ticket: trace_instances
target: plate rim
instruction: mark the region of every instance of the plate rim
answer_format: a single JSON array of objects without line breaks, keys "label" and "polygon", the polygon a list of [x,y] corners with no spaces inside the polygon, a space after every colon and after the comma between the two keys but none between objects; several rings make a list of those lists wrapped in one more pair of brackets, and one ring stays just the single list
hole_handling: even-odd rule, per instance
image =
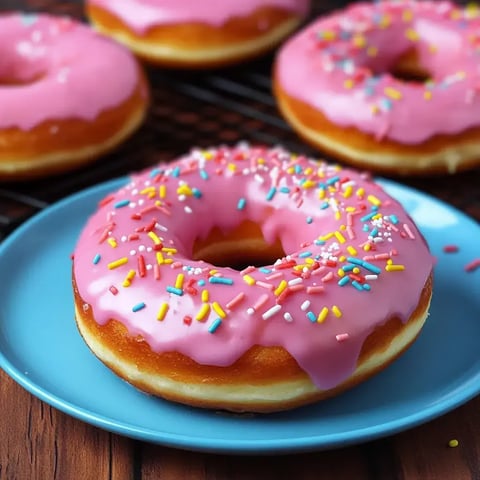
[{"label": "plate rim", "polygon": [[[99,428],[135,439],[177,448],[198,451],[237,454],[260,454],[291,453],[336,448],[368,441],[418,426],[455,409],[480,394],[480,382],[475,387],[475,380],[480,380],[480,371],[464,380],[462,394],[456,393],[453,398],[422,409],[409,415],[366,427],[357,428],[349,431],[297,437],[293,438],[259,439],[250,440],[199,436],[195,437],[138,426],[103,415],[61,398],[35,382],[24,373],[0,350],[0,368],[17,383],[31,394],[64,413]],[[47,217],[57,213],[68,205],[93,196],[100,197],[119,188],[128,181],[129,176],[122,176],[89,187],[71,194],[52,204],[29,218],[8,235],[0,244],[0,263],[6,251],[13,247],[16,239]],[[374,180],[388,191],[389,187],[398,189],[416,197],[425,198],[450,211],[458,218],[473,228],[480,229],[478,222],[453,206],[429,194],[409,186],[387,179],[378,177]]]}]

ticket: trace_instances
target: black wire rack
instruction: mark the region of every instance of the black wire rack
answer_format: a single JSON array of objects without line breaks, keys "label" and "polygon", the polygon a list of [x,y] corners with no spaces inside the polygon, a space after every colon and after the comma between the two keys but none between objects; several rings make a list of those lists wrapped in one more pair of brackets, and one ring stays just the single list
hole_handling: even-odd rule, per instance
[{"label": "black wire rack", "polygon": [[[168,161],[196,146],[205,147],[221,144],[232,144],[242,141],[272,145],[280,144],[291,150],[318,157],[322,155],[303,143],[279,115],[271,89],[271,71],[274,53],[259,60],[232,68],[205,72],[177,71],[152,68],[147,70],[152,88],[152,103],[147,120],[141,129],[129,140],[114,152],[87,167],[62,175],[29,182],[0,183],[0,240],[25,220],[63,197],[103,181],[124,175],[159,162]],[[457,175],[426,178],[402,178],[397,180],[445,200],[479,220],[480,216],[480,170]],[[83,20],[83,2],[76,0],[65,1],[53,0],[1,0],[0,12],[9,10],[38,11],[69,15]],[[338,1],[314,3],[312,18],[323,12],[347,3]]]}]

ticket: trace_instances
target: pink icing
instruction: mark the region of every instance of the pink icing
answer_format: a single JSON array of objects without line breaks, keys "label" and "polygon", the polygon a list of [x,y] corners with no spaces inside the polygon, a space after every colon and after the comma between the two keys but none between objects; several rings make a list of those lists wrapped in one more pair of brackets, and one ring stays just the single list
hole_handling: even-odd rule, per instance
[{"label": "pink icing", "polygon": [[[480,11],[473,6],[464,10],[448,2],[400,0],[358,4],[315,21],[285,44],[278,56],[276,70],[279,86],[292,96],[319,110],[335,124],[355,127],[380,139],[385,137],[406,144],[417,144],[437,134],[454,134],[480,124],[480,70],[478,66],[480,59]],[[388,72],[399,56],[414,48],[421,64],[431,75],[427,83],[401,81]]]},{"label": "pink icing", "polygon": [[266,6],[281,8],[302,16],[306,15],[311,0],[211,0],[207,1],[185,0],[121,0],[88,0],[89,4],[105,9],[115,15],[137,32],[142,33],[152,27],[163,24],[193,22],[200,22],[220,26],[233,17],[240,17],[249,15],[257,9]]},{"label": "pink icing", "polygon": [[[364,341],[374,328],[394,314],[406,322],[418,302],[421,291],[432,269],[432,259],[425,241],[401,206],[374,183],[358,173],[290,154],[280,148],[270,149],[240,145],[234,148],[222,147],[205,151],[195,150],[177,161],[134,176],[127,185],[104,200],[81,233],[74,255],[74,274],[81,297],[92,307],[96,321],[103,326],[112,317],[124,323],[132,335],[142,335],[155,352],[180,351],[202,364],[228,366],[254,345],[284,346],[320,388],[330,388],[352,374]],[[279,239],[289,256],[263,268],[259,267],[248,273],[226,268],[216,268],[204,262],[191,260],[193,241],[205,237],[214,226],[227,232],[248,218],[260,226],[267,243]],[[196,319],[206,299],[202,299],[202,290],[209,290],[209,314],[200,321]],[[360,267],[358,285],[351,277],[353,265],[350,258],[369,262]],[[212,308],[216,301],[227,315],[213,333],[209,331],[221,316]],[[385,271],[389,261],[406,268],[402,271]],[[345,269],[349,284],[339,286],[341,268]],[[163,303],[168,303],[169,308],[162,320],[157,318]],[[328,316],[320,323],[316,320],[324,307],[328,308]],[[380,272],[377,279],[366,278],[373,270]],[[115,268],[111,263],[122,259],[127,262]],[[180,273],[185,277],[173,292]],[[288,295],[280,291],[287,281]],[[192,317],[192,324],[185,323],[184,316]],[[130,271],[131,280],[124,285]]]},{"label": "pink icing", "polygon": [[[0,16],[0,128],[16,127],[25,130],[29,130],[47,120],[77,119],[92,120],[102,111],[117,106],[132,95],[138,83],[138,66],[132,54],[114,42],[99,35],[86,26],[64,17],[55,17],[47,15],[32,15],[12,13]],[[2,78],[19,81],[20,85],[2,85]]]}]

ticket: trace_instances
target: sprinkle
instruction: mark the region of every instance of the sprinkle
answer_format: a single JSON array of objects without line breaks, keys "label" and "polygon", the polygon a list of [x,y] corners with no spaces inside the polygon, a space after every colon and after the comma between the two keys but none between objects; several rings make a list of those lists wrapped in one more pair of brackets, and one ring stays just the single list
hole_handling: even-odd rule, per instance
[{"label": "sprinkle", "polygon": [[372,212],[360,218],[361,221],[364,222],[365,222],[373,218],[377,213],[378,212]]},{"label": "sprinkle", "polygon": [[396,264],[389,264],[385,266],[385,270],[389,272],[396,271],[401,271],[405,270],[405,266],[404,265]]},{"label": "sprinkle", "polygon": [[212,334],[216,332],[216,331],[219,327],[221,325],[222,321],[220,318],[216,318],[209,327],[208,330],[208,332]]},{"label": "sprinkle", "polygon": [[228,315],[226,313],[223,309],[218,302],[214,302],[213,301],[212,306],[214,310],[219,316],[219,317],[223,319],[224,318]]},{"label": "sprinkle", "polygon": [[132,281],[136,274],[136,271],[132,269],[128,273],[122,284],[123,287],[128,287],[130,286]]},{"label": "sprinkle", "polygon": [[249,275],[245,275],[242,277],[245,282],[246,283],[251,286],[255,284],[256,282],[256,280],[252,277]]},{"label": "sprinkle", "polygon": [[288,285],[286,280],[282,280],[274,291],[274,295],[277,296],[278,296],[286,289]]},{"label": "sprinkle", "polygon": [[268,193],[267,194],[266,199],[267,201],[271,201],[275,195],[276,191],[277,191],[276,187],[271,187]]},{"label": "sprinkle", "polygon": [[132,312],[137,312],[145,308],[146,306],[147,305],[143,302],[140,302],[132,307]]},{"label": "sprinkle", "polygon": [[323,323],[328,315],[329,311],[328,307],[323,307],[318,316],[316,319],[316,322],[319,323]]},{"label": "sprinkle", "polygon": [[209,283],[216,284],[232,285],[234,283],[232,279],[223,277],[210,277],[209,279]]},{"label": "sprinkle", "polygon": [[209,178],[209,176],[205,169],[200,169],[199,172],[200,177],[204,180],[208,180]]},{"label": "sprinkle", "polygon": [[338,342],[342,342],[348,339],[349,337],[348,333],[342,333],[344,334],[340,334],[336,335],[336,339]]},{"label": "sprinkle", "polygon": [[245,207],[246,203],[246,199],[242,197],[243,198],[240,198],[237,205],[237,209],[239,210],[243,210]]},{"label": "sprinkle", "polygon": [[155,232],[151,231],[149,231],[147,235],[151,238],[155,245],[157,245],[161,244],[160,238],[157,236]]},{"label": "sprinkle", "polygon": [[324,287],[322,286],[308,286],[306,290],[307,294],[311,294],[322,293],[324,292]]},{"label": "sprinkle", "polygon": [[107,239],[107,243],[109,243],[109,244],[112,248],[116,248],[118,245],[116,240],[114,239],[116,238],[111,237]]},{"label": "sprinkle", "polygon": [[267,294],[262,294],[257,300],[255,304],[253,305],[253,309],[256,311],[260,309],[268,300],[269,299],[269,295]]},{"label": "sprinkle", "polygon": [[420,37],[418,33],[414,30],[410,28],[406,30],[405,33],[406,38],[413,42],[414,42],[418,41]]},{"label": "sprinkle", "polygon": [[175,283],[175,288],[178,289],[182,289],[184,281],[184,274],[180,273],[179,275],[178,273]]},{"label": "sprinkle", "polygon": [[306,311],[309,307],[311,302],[309,300],[305,300],[301,305],[301,307],[300,307],[302,311]]},{"label": "sprinkle", "polygon": [[126,199],[115,203],[114,206],[116,209],[124,207],[129,205],[130,204],[130,200]]},{"label": "sprinkle", "polygon": [[361,266],[362,266],[367,270],[375,274],[379,274],[381,273],[381,269],[374,265],[365,261],[362,261]]},{"label": "sprinkle", "polygon": [[281,305],[275,305],[261,315],[264,320],[266,320],[270,318],[281,310]]},{"label": "sprinkle", "polygon": [[394,224],[395,225],[399,223],[398,217],[396,215],[392,214],[389,217],[390,222]]},{"label": "sprinkle", "polygon": [[340,318],[342,315],[342,313],[338,306],[334,305],[331,310],[337,318]]},{"label": "sprinkle", "polygon": [[242,302],[245,298],[245,293],[241,292],[240,293],[233,298],[233,299],[228,302],[227,301],[226,307],[228,310],[232,310],[238,306],[238,304]]},{"label": "sprinkle", "polygon": [[203,290],[201,294],[201,298],[202,302],[208,302],[209,300],[209,291],[207,290]]},{"label": "sprinkle", "polygon": [[404,224],[403,227],[409,238],[413,240],[415,239],[415,237],[408,224]]},{"label": "sprinkle", "polygon": [[257,281],[256,284],[257,285],[263,288],[265,288],[269,290],[273,291],[275,287],[274,286],[273,284],[261,281]]},{"label": "sprinkle", "polygon": [[195,318],[198,321],[204,321],[208,315],[210,311],[210,306],[208,303],[204,303],[201,307]]},{"label": "sprinkle", "polygon": [[163,321],[169,309],[169,305],[166,302],[162,304],[157,314],[157,320],[162,321]]},{"label": "sprinkle", "polygon": [[284,314],[284,318],[287,322],[291,322],[293,321],[293,317],[292,316],[289,312],[285,312]]},{"label": "sprinkle", "polygon": [[363,291],[363,287],[362,284],[361,284],[356,280],[354,280],[350,283],[352,283],[352,287],[353,285],[357,290],[362,291]]},{"label": "sprinkle", "polygon": [[[386,87],[384,90],[385,95],[390,98],[394,100],[400,100],[402,97],[402,95],[400,91],[395,89],[391,87]],[[368,196],[371,197],[371,195]]]},{"label": "sprinkle", "polygon": [[113,295],[117,295],[118,293],[118,289],[116,287],[112,285],[109,289],[109,290]]},{"label": "sprinkle", "polygon": [[109,263],[108,265],[108,269],[115,269],[127,263],[128,262],[128,258],[127,257],[123,257],[119,259]]},{"label": "sprinkle", "polygon": [[480,259],[474,259],[474,260],[468,263],[464,268],[466,272],[472,272],[476,270],[476,269],[480,267]]},{"label": "sprinkle", "polygon": [[309,224],[313,223],[313,218],[311,216],[307,216],[309,217],[306,217],[306,223]]},{"label": "sprinkle", "polygon": [[459,443],[460,442],[456,439],[452,439],[448,442],[448,446],[451,448],[455,448],[458,447]]},{"label": "sprinkle", "polygon": [[342,234],[338,231],[335,231],[334,233],[336,238],[338,241],[338,242],[342,244],[346,242],[346,240]]},{"label": "sprinkle", "polygon": [[315,315],[312,311],[308,311],[306,314],[307,318],[313,323],[314,321],[315,323],[317,319]]},{"label": "sprinkle", "polygon": [[349,245],[348,247],[347,245],[347,250],[350,255],[357,255],[358,253],[357,251],[353,246]]},{"label": "sprinkle", "polygon": [[101,255],[97,253],[94,257],[92,261],[93,261],[93,264],[98,264],[101,258]]},{"label": "sprinkle", "polygon": [[166,289],[167,292],[170,293],[180,296],[184,295],[183,294],[183,290],[171,286],[167,286]]},{"label": "sprinkle", "polygon": [[301,253],[297,256],[300,258],[305,258],[310,257],[312,256],[312,252],[308,251],[305,251]]}]

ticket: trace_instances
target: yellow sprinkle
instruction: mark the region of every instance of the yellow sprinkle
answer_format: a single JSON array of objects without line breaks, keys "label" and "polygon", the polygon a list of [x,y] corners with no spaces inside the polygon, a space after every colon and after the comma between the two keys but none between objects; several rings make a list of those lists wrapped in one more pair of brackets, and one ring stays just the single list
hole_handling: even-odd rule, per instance
[{"label": "yellow sprinkle", "polygon": [[327,40],[332,40],[336,38],[336,35],[334,31],[329,30],[325,30],[321,32],[321,35],[322,39]]},{"label": "yellow sprinkle", "polygon": [[342,315],[342,313],[338,306],[334,305],[331,310],[337,318],[340,318]]},{"label": "yellow sprinkle", "polygon": [[336,211],[335,214],[335,218],[336,220],[340,220],[341,216],[341,212],[340,211]]},{"label": "yellow sprinkle", "polygon": [[159,187],[159,197],[163,199],[166,197],[166,186],[165,184],[161,184]]},{"label": "yellow sprinkle", "polygon": [[231,163],[230,162],[227,166],[227,167],[230,171],[235,172],[237,168],[237,166],[235,164]]},{"label": "yellow sprinkle", "polygon": [[326,195],[326,193],[325,189],[322,188],[318,190],[318,195],[319,199],[324,199]]},{"label": "yellow sprinkle", "polygon": [[210,306],[208,303],[204,303],[201,307],[195,318],[199,321],[204,321],[208,315],[210,311]]},{"label": "yellow sprinkle", "polygon": [[456,20],[460,19],[462,15],[462,11],[459,9],[455,9],[451,12],[450,17],[451,19]]},{"label": "yellow sprinkle", "polygon": [[288,285],[286,280],[282,280],[274,291],[275,296],[279,296],[287,287],[287,285]]},{"label": "yellow sprinkle", "polygon": [[214,310],[218,315],[222,319],[226,317],[226,313],[223,309],[218,302],[214,302],[213,301],[212,306]]},{"label": "yellow sprinkle", "polygon": [[179,273],[181,274],[178,274],[175,283],[175,288],[182,289],[185,277],[183,273]]},{"label": "yellow sprinkle", "polygon": [[351,206],[348,207],[347,208],[346,206],[345,211],[350,213],[351,212],[355,212],[356,210],[356,208]]},{"label": "yellow sprinkle", "polygon": [[116,240],[112,237],[111,237],[107,239],[107,241],[112,248],[116,248],[117,246],[118,245]]},{"label": "yellow sprinkle", "polygon": [[123,287],[128,287],[131,285],[131,281],[132,281],[136,274],[136,271],[134,270],[130,270],[127,275],[122,284]]},{"label": "yellow sprinkle", "polygon": [[306,267],[308,266],[305,264],[298,264],[292,268],[296,271],[301,271]]},{"label": "yellow sprinkle", "polygon": [[192,190],[191,189],[187,184],[182,184],[184,185],[180,185],[177,189],[177,194],[180,195],[192,196],[193,194]]},{"label": "yellow sprinkle", "polygon": [[338,241],[338,242],[342,244],[346,242],[346,240],[344,236],[338,231],[335,231],[335,236]]},{"label": "yellow sprinkle", "polygon": [[346,79],[343,84],[345,89],[349,89],[353,88],[354,84],[354,81],[351,79]]},{"label": "yellow sprinkle", "polygon": [[213,158],[213,153],[208,151],[203,151],[202,153],[203,157],[207,160],[209,160]]},{"label": "yellow sprinkle", "polygon": [[115,261],[109,263],[108,266],[109,269],[114,269],[127,263],[128,262],[128,258],[127,257],[123,257]]},{"label": "yellow sprinkle", "polygon": [[378,53],[378,48],[374,46],[369,46],[367,49],[367,55],[371,57],[376,57]]},{"label": "yellow sprinkle", "polygon": [[408,22],[412,20],[413,18],[413,12],[410,10],[405,10],[402,15],[402,19],[404,22]]},{"label": "yellow sprinkle", "polygon": [[161,252],[157,252],[156,255],[157,264],[164,264],[165,262],[164,258]]},{"label": "yellow sprinkle", "polygon": [[201,295],[201,299],[204,303],[209,301],[209,291],[205,289],[205,290],[202,291]]},{"label": "yellow sprinkle", "polygon": [[316,186],[316,182],[315,182],[311,180],[307,180],[302,184],[302,188],[306,189],[311,188],[315,186]]},{"label": "yellow sprinkle", "polygon": [[402,95],[400,91],[391,87],[386,87],[384,90],[385,95],[390,98],[394,100],[400,100],[402,97]]},{"label": "yellow sprinkle", "polygon": [[149,233],[148,231],[148,236],[153,240],[154,244],[160,244],[161,242],[159,238],[155,233],[156,232],[151,231]]},{"label": "yellow sprinkle", "polygon": [[345,227],[347,226],[343,224],[341,225],[340,226],[340,230],[345,231],[347,227]]},{"label": "yellow sprinkle", "polygon": [[313,169],[311,167],[307,167],[306,169],[305,167],[304,174],[307,176],[312,174],[313,173]]},{"label": "yellow sprinkle", "polygon": [[166,259],[164,260],[164,264],[172,264],[174,260],[171,258]]},{"label": "yellow sprinkle", "polygon": [[420,38],[419,34],[414,30],[410,28],[406,30],[405,33],[406,38],[413,42],[415,42],[419,40]]},{"label": "yellow sprinkle", "polygon": [[177,253],[177,249],[168,247],[163,247],[162,250],[162,252],[169,254],[175,254]]},{"label": "yellow sprinkle", "polygon": [[371,218],[373,219],[371,220],[375,220],[380,219],[382,218],[382,214],[379,213]]},{"label": "yellow sprinkle", "polygon": [[323,307],[319,314],[317,318],[317,323],[322,323],[326,318],[328,314],[329,310],[327,307]]},{"label": "yellow sprinkle", "polygon": [[257,161],[257,163],[262,165],[265,164],[265,159],[263,158],[258,158]]},{"label": "yellow sprinkle", "polygon": [[448,442],[448,446],[452,448],[454,448],[458,446],[459,445],[459,441],[456,439],[452,439]]},{"label": "yellow sprinkle", "polygon": [[338,269],[337,273],[339,277],[344,277],[345,275],[345,273],[343,269]]},{"label": "yellow sprinkle", "polygon": [[432,92],[429,90],[425,90],[424,93],[424,99],[426,100],[430,100],[432,97]]},{"label": "yellow sprinkle", "polygon": [[389,265],[392,265],[393,264],[393,260],[392,259],[388,259],[386,263]]},{"label": "yellow sprinkle", "polygon": [[213,269],[208,272],[210,276],[212,276],[218,273],[218,270],[214,269]]},{"label": "yellow sprinkle", "polygon": [[348,185],[345,189],[343,194],[344,198],[348,198],[352,195],[353,191],[353,189],[352,185]]},{"label": "yellow sprinkle", "polygon": [[368,242],[366,245],[365,244],[363,248],[365,251],[369,251],[371,250],[371,246]]},{"label": "yellow sprinkle", "polygon": [[341,256],[340,256],[338,260],[340,261],[338,262],[344,262],[346,261],[346,257],[343,255]]},{"label": "yellow sprinkle", "polygon": [[146,194],[155,193],[155,188],[153,187],[148,187],[140,191],[140,194],[144,195]]},{"label": "yellow sprinkle", "polygon": [[322,241],[324,241],[328,240],[334,236],[334,233],[332,232],[329,233],[319,237],[318,239]]},{"label": "yellow sprinkle", "polygon": [[370,107],[371,113],[374,115],[378,114],[380,110],[378,106],[376,104],[372,104]]},{"label": "yellow sprinkle", "polygon": [[157,320],[162,321],[163,321],[169,309],[169,307],[168,303],[163,303],[160,308],[157,314]]},{"label": "yellow sprinkle", "polygon": [[353,36],[352,41],[352,42],[355,47],[362,48],[367,45],[366,44],[367,42],[365,37],[362,35],[357,34]]},{"label": "yellow sprinkle", "polygon": [[478,5],[474,2],[469,2],[465,7],[465,15],[467,19],[470,19],[478,17],[479,13],[479,9]]},{"label": "yellow sprinkle", "polygon": [[355,256],[357,255],[357,251],[353,246],[349,245],[348,247],[347,245],[347,250],[350,255]]},{"label": "yellow sprinkle", "polygon": [[363,197],[365,192],[364,188],[362,187],[360,188],[356,191],[356,196],[359,197]]},{"label": "yellow sprinkle", "polygon": [[249,275],[245,275],[242,277],[245,282],[246,283],[251,286],[255,284],[256,282],[254,278]]},{"label": "yellow sprinkle", "polygon": [[375,206],[380,206],[381,204],[381,202],[376,196],[372,195],[368,195],[367,198],[368,201]]},{"label": "yellow sprinkle", "polygon": [[359,274],[360,272],[360,268],[358,267],[354,267],[352,271],[354,274]]},{"label": "yellow sprinkle", "polygon": [[389,272],[396,271],[401,271],[405,270],[405,266],[404,265],[396,264],[388,264],[390,265],[386,265],[385,270]]},{"label": "yellow sprinkle", "polygon": [[295,172],[295,171],[294,167],[290,167],[287,169],[287,173],[290,175],[294,174]]},{"label": "yellow sprinkle", "polygon": [[391,20],[390,16],[386,15],[385,15],[381,17],[379,24],[380,28],[386,28],[390,25],[391,21]]}]

